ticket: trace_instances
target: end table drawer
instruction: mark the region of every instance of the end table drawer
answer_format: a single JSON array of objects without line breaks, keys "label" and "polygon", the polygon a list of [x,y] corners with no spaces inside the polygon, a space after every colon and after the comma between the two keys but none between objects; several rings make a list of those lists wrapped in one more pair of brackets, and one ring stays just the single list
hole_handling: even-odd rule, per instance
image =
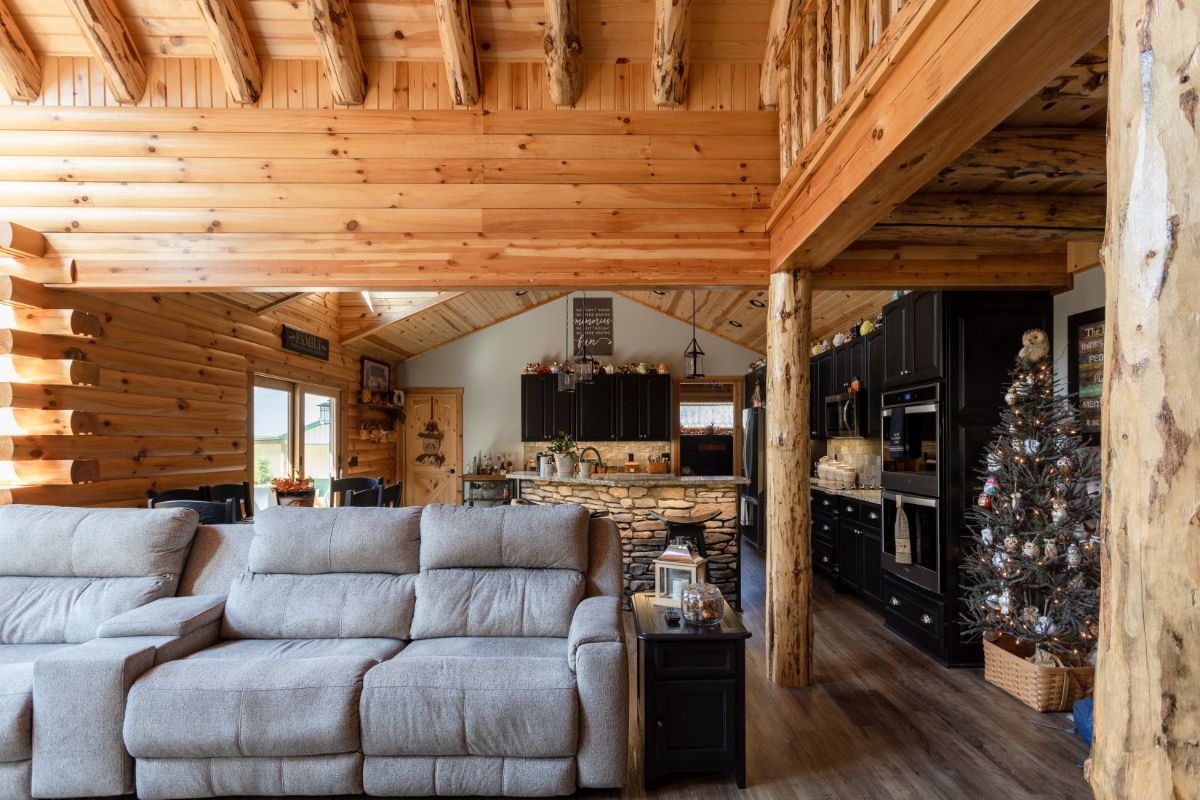
[{"label": "end table drawer", "polygon": [[734,675],[736,647],[729,643],[690,643],[686,645],[673,647],[661,645],[654,648],[655,673],[659,679],[719,677],[730,677]]}]

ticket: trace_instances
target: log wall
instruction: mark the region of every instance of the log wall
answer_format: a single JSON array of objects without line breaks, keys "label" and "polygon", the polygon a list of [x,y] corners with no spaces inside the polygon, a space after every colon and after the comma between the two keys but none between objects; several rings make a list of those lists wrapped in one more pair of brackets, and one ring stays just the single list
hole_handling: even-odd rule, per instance
[{"label": "log wall", "polygon": [[[356,402],[362,348],[339,346],[337,295],[315,294],[264,317],[194,295],[94,294],[45,288],[15,279],[4,279],[10,303],[0,307],[0,349],[12,365],[7,383],[0,384],[0,461],[12,466],[0,491],[0,503],[127,506],[143,504],[147,491],[246,480],[250,474],[252,378],[256,373],[339,390],[342,400],[341,430],[344,457],[357,455],[360,463],[345,474],[381,475],[395,481],[398,444],[360,442],[356,430],[364,417],[386,418]],[[283,351],[278,344],[284,322],[332,340],[329,363]]]}]

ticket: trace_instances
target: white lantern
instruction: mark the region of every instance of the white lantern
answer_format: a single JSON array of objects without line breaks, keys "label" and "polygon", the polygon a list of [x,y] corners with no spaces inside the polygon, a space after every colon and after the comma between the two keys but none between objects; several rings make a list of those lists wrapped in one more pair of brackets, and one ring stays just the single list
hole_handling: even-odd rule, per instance
[{"label": "white lantern", "polygon": [[683,588],[706,577],[706,559],[699,556],[693,556],[690,562],[671,559],[655,559],[653,563],[655,572],[655,589],[653,601],[655,605],[679,608],[681,604],[681,595]]}]

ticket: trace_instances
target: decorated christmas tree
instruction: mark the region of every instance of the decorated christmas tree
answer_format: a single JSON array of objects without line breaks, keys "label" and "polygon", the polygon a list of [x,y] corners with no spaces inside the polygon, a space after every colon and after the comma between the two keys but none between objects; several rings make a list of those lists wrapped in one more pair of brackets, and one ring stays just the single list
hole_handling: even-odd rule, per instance
[{"label": "decorated christmas tree", "polygon": [[1036,647],[1035,662],[1084,666],[1095,647],[1099,604],[1100,558],[1097,530],[1100,503],[1098,454],[1080,437],[1080,415],[1070,398],[1056,393],[1046,333],[1038,329],[1025,332],[993,442],[986,448],[978,503],[968,512],[968,523],[977,545],[964,561],[965,613],[968,628],[986,635],[1005,634]]}]

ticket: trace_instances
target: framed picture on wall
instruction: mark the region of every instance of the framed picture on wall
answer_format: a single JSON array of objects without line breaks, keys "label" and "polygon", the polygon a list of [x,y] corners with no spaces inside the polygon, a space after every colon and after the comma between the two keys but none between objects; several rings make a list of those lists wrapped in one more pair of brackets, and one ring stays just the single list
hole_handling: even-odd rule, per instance
[{"label": "framed picture on wall", "polygon": [[1068,392],[1077,396],[1083,422],[1082,434],[1094,445],[1098,445],[1100,437],[1101,404],[1103,391],[1104,347],[1105,319],[1103,307],[1068,316]]},{"label": "framed picture on wall", "polygon": [[391,392],[390,365],[367,357],[362,357],[361,364],[361,378],[362,388],[378,392]]}]

